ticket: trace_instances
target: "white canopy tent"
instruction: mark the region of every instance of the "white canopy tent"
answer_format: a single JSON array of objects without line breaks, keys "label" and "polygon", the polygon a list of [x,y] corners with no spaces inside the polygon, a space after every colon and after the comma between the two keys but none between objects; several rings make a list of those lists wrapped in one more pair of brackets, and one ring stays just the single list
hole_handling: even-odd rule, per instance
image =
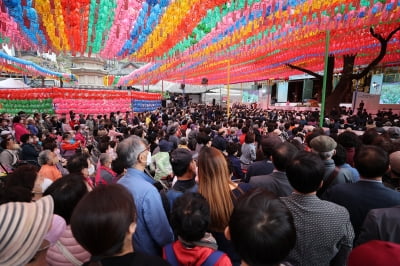
[{"label": "white canopy tent", "polygon": [[30,87],[23,82],[22,81],[11,78],[8,78],[8,79],[0,81],[0,88],[5,88],[9,89],[18,88],[28,88]]}]

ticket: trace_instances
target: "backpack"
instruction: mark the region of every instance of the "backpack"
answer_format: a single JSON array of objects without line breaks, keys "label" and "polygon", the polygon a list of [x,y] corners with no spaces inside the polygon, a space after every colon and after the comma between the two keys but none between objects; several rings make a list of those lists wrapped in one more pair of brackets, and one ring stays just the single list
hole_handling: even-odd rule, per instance
[{"label": "backpack", "polygon": [[[173,243],[171,243],[162,248],[164,249],[164,253],[166,257],[167,262],[168,262],[173,266],[179,266],[176,255],[175,254],[172,247]],[[202,266],[214,266],[224,253],[218,250],[214,250],[203,263]]]}]

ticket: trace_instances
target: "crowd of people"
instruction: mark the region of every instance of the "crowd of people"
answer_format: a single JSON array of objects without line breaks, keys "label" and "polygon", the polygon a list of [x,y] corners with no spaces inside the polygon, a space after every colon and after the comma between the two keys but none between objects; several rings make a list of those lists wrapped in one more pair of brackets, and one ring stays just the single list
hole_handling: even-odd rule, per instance
[{"label": "crowd of people", "polygon": [[320,114],[318,110],[302,111],[266,110],[239,105],[232,107],[229,113],[223,107],[192,104],[186,107],[162,108],[145,113],[117,112],[105,115],[63,114],[59,115],[19,113],[13,117],[2,113],[0,129],[1,145],[0,162],[0,265],[369,265],[398,265],[400,258],[396,254],[400,249],[400,225],[398,221],[400,201],[400,117],[391,110],[383,110],[371,115],[362,107],[354,112],[345,108],[332,110],[323,120],[323,127],[319,127]]}]

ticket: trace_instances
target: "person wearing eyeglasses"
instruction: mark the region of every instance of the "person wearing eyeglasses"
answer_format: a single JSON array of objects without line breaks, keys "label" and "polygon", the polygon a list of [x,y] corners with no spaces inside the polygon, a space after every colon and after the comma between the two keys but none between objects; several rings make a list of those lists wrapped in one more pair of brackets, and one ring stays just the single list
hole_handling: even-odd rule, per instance
[{"label": "person wearing eyeglasses", "polygon": [[155,181],[143,171],[151,162],[151,153],[143,139],[137,136],[132,136],[119,143],[117,150],[118,158],[124,161],[127,173],[117,182],[127,188],[132,195],[137,208],[138,217],[137,218],[137,229],[133,236],[133,245],[136,250],[151,255],[161,255],[161,248],[166,245],[173,242],[174,235],[168,221],[162,202],[160,194],[154,185]]}]

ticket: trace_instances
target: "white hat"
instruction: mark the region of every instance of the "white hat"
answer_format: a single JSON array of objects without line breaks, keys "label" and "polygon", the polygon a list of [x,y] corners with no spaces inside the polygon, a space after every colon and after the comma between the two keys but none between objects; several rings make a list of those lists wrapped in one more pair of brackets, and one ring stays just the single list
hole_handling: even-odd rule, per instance
[{"label": "white hat", "polygon": [[32,259],[38,250],[46,234],[49,230],[52,221],[54,205],[53,200],[51,196],[46,196],[35,202],[30,203],[20,202],[12,202],[0,205],[0,265],[25,265]]}]

